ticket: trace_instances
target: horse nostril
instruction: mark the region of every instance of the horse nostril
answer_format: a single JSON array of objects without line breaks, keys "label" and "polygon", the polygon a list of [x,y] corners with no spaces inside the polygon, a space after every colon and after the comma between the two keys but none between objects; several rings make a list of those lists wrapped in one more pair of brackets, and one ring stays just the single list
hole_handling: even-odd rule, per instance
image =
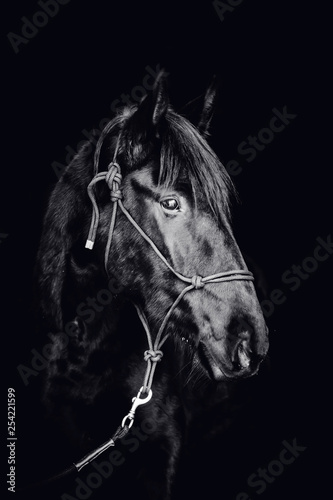
[{"label": "horse nostril", "polygon": [[242,340],[238,345],[236,349],[235,357],[234,362],[234,366],[239,368],[237,369],[247,369],[250,367],[252,354],[251,348],[250,348],[248,340]]},{"label": "horse nostril", "polygon": [[241,376],[256,372],[267,351],[267,327],[263,333],[260,329],[256,330],[249,318],[240,317],[230,319],[229,325],[230,343],[232,351],[231,357],[231,361],[235,375]]},{"label": "horse nostril", "polygon": [[265,357],[255,352],[251,349],[249,340],[240,340],[236,346],[234,352],[232,362],[233,368],[235,372],[240,372],[249,373],[250,371],[256,372],[258,369],[261,362]]}]

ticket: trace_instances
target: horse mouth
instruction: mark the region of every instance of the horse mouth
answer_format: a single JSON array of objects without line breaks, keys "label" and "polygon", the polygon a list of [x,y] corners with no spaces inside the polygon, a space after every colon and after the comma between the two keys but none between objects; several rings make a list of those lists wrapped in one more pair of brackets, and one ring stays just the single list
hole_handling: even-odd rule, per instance
[{"label": "horse mouth", "polygon": [[199,342],[197,350],[197,356],[202,367],[206,373],[212,380],[219,381],[225,380],[226,378],[230,378],[225,372],[222,367],[218,365],[203,342]]}]

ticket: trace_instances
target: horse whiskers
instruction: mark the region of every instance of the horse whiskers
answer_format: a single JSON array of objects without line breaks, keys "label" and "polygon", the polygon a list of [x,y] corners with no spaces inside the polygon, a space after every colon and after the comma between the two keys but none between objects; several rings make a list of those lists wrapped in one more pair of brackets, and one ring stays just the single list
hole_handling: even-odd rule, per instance
[{"label": "horse whiskers", "polygon": [[192,365],[192,360],[189,361],[182,366],[181,367],[175,375],[175,377],[173,378],[179,377],[185,369]]},{"label": "horse whiskers", "polygon": [[[185,371],[184,387],[190,385],[190,384],[197,385],[200,381],[204,382],[208,382],[207,376],[202,368],[200,360],[194,355],[196,350],[196,342],[192,337],[183,333],[180,335],[179,333],[175,338],[175,348],[177,353],[180,346],[185,355],[191,356],[189,360],[183,364],[175,374],[174,377],[180,377]],[[185,351],[184,348],[184,343],[185,345]]]},{"label": "horse whiskers", "polygon": [[203,382],[207,382],[207,378],[202,368],[200,361],[195,357],[194,357],[191,363],[191,369],[185,381],[184,386],[187,386],[191,384],[193,386],[197,386],[200,381]]}]

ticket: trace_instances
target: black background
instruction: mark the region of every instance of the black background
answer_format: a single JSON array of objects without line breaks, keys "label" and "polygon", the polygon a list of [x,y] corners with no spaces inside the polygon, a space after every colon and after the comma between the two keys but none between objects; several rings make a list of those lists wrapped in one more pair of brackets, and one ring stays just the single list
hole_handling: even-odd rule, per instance
[{"label": "black background", "polygon": [[[110,104],[124,92],[130,94],[134,86],[141,85],[148,65],[154,70],[158,65],[168,70],[171,101],[177,109],[204,92],[214,73],[220,78],[220,94],[212,127],[211,144],[224,162],[237,159],[243,171],[233,178],[242,203],[234,209],[235,231],[242,250],[256,261],[266,275],[269,293],[276,288],[281,289],[287,298],[267,319],[271,332],[270,370],[263,369],[248,414],[243,415],[229,433],[211,442],[200,441],[183,463],[179,491],[196,499],[202,496],[235,499],[240,491],[247,491],[252,499],[304,498],[327,498],[330,493],[328,466],[330,457],[329,396],[331,317],[332,255],[293,292],[280,278],[284,272],[313,254],[317,236],[326,239],[331,232],[331,157],[328,153],[332,112],[329,107],[329,42],[328,13],[320,6],[303,2],[245,0],[221,21],[211,1],[129,2],[82,2],[71,0],[26,44],[21,44],[16,55],[6,36],[9,31],[21,35],[22,15],[30,19],[40,8],[35,1],[15,1],[6,6],[3,29],[2,126],[1,212],[0,243],[2,337],[5,343],[2,360],[6,385],[15,388],[17,399],[17,435],[18,481],[30,480],[33,473],[38,481],[48,458],[38,453],[45,426],[38,396],[38,376],[25,387],[17,371],[17,364],[29,365],[30,350],[44,344],[34,330],[32,307],[32,273],[47,198],[57,178],[51,166],[54,161],[65,164],[67,144],[74,148],[83,138],[81,130],[96,127],[102,118],[111,117]],[[283,440],[295,440],[307,449],[260,495],[246,484],[248,476],[278,457]],[[249,162],[236,150],[239,144],[268,125],[275,107],[281,111],[284,106],[297,117]],[[61,466],[69,465],[65,456],[58,459]],[[6,390],[2,394],[5,409]]]}]

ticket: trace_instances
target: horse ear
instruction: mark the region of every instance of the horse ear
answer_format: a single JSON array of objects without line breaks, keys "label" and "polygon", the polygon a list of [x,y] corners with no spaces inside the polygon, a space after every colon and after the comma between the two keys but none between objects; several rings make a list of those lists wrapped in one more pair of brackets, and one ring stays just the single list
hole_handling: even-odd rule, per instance
[{"label": "horse ear", "polygon": [[214,76],[211,83],[207,89],[204,99],[203,109],[202,109],[200,118],[199,123],[197,127],[200,133],[205,137],[209,136],[209,129],[210,125],[214,112],[214,106],[216,101],[218,88],[218,82],[216,77]]},{"label": "horse ear", "polygon": [[169,105],[169,100],[167,88],[167,73],[162,69],[157,76],[151,92],[145,96],[145,97],[141,102],[135,115],[135,120],[141,128],[145,123],[148,133],[152,131],[158,138],[159,134],[159,129]]},{"label": "horse ear", "polygon": [[169,103],[169,98],[167,88],[167,83],[166,72],[163,70],[161,70],[158,75],[155,82],[152,93],[154,106],[152,118],[152,122],[154,127],[158,127],[161,120],[165,115],[167,111]]}]

